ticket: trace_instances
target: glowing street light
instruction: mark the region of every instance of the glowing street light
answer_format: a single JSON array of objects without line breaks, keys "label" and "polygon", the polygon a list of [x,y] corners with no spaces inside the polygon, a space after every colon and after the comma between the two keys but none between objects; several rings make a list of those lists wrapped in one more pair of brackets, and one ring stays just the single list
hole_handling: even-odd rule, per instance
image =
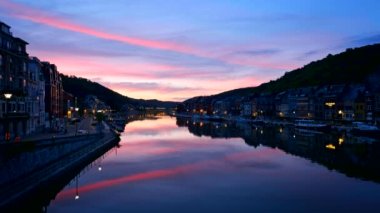
[{"label": "glowing street light", "polygon": [[12,94],[10,93],[5,93],[4,96],[6,99],[10,99],[12,96]]},{"label": "glowing street light", "polygon": [[[9,141],[11,136],[10,134],[9,121],[7,117],[6,123],[5,138],[6,141]],[[8,100],[11,99],[12,95],[11,93],[5,93],[4,96],[6,100],[6,113],[8,114],[9,111],[8,106]]]}]

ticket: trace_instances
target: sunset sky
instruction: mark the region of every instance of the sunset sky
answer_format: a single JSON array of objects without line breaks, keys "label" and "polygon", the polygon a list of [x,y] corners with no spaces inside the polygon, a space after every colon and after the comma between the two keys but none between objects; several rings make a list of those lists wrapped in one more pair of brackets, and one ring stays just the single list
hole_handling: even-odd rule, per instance
[{"label": "sunset sky", "polygon": [[326,56],[329,53],[337,53],[349,47],[356,47],[380,42],[380,2],[376,0],[273,0],[188,0],[54,0],[0,0],[0,20],[11,26],[13,34],[29,42],[28,51],[30,55],[57,65],[61,73],[83,77],[100,83],[130,97],[137,98],[180,101],[198,95],[209,95],[236,88],[252,86],[280,77],[285,72]]}]

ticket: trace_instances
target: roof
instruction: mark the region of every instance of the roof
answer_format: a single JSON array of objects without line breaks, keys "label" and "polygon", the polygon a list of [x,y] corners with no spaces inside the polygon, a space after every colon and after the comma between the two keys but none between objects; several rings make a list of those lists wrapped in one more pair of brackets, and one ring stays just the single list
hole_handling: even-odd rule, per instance
[{"label": "roof", "polygon": [[14,37],[14,39],[20,42],[25,44],[29,44],[29,43],[22,39],[17,37]]}]

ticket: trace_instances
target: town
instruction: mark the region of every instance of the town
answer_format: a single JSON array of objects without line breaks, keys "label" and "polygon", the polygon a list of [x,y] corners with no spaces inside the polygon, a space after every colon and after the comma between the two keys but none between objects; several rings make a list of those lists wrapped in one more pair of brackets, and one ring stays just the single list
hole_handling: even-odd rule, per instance
[{"label": "town", "polygon": [[[71,94],[63,90],[62,80],[59,72],[57,66],[49,62],[42,61],[36,57],[29,56],[26,47],[28,43],[20,38],[13,36],[9,26],[1,21],[0,23],[1,30],[0,35],[0,91],[2,91],[0,102],[0,133],[1,137],[0,141],[9,141],[18,140],[26,136],[46,133],[49,132],[67,132],[68,124],[72,121],[77,121],[79,116],[87,113],[95,115],[98,112],[109,112],[111,107],[90,94],[83,100],[84,104],[79,104],[77,98]],[[79,108],[80,105],[86,108]]]},{"label": "town", "polygon": [[371,85],[357,84],[348,84],[328,85],[309,87],[291,89],[274,94],[268,93],[262,93],[254,94],[244,97],[235,97],[215,100],[213,97],[198,97],[187,100],[178,106],[177,111],[180,114],[186,114],[210,116],[212,118],[236,119],[240,118],[260,120],[265,119],[287,119],[291,120],[298,119],[310,119],[330,121],[341,121],[345,122],[360,121],[374,124],[380,122],[380,91],[377,82]]}]

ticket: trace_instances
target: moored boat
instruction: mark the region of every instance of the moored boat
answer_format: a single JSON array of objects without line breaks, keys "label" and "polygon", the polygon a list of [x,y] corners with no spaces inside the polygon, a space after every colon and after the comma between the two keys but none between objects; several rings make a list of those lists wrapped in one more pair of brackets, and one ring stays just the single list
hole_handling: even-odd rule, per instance
[{"label": "moored boat", "polygon": [[380,131],[379,127],[361,122],[353,122],[353,127],[351,131],[352,134],[359,136],[380,137]]},{"label": "moored boat", "polygon": [[331,126],[325,123],[319,122],[312,120],[296,120],[295,125],[296,128],[305,129],[320,131],[329,131],[331,128]]}]

